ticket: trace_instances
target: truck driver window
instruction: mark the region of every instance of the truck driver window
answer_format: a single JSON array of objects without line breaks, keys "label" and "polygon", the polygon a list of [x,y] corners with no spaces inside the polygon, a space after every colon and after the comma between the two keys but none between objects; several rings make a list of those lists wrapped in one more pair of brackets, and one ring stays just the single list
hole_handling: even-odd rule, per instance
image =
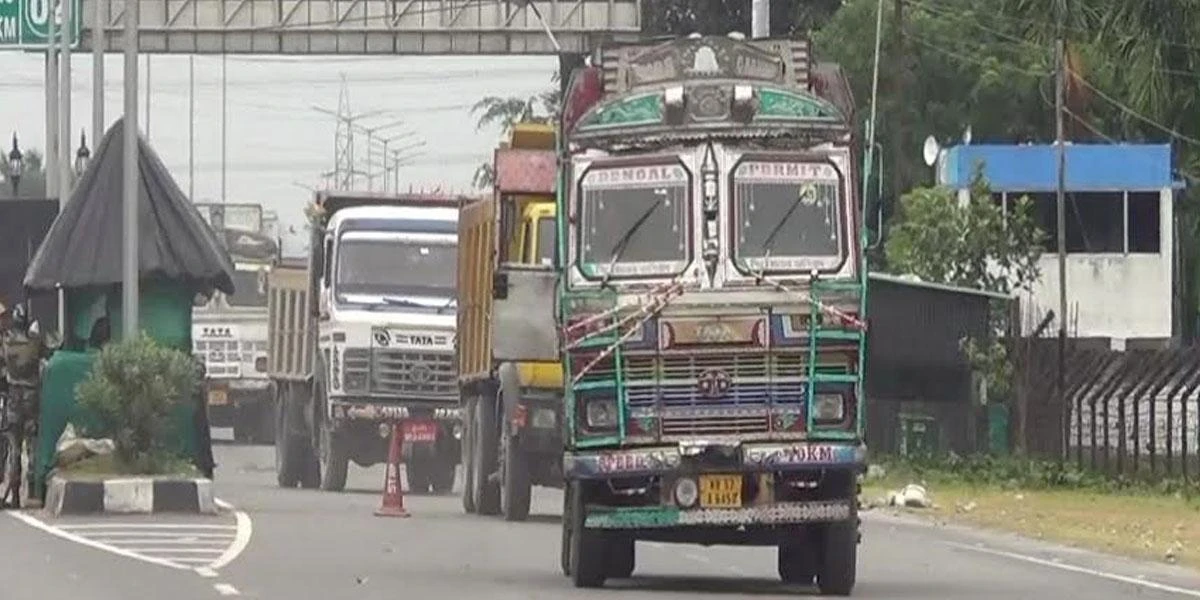
[{"label": "truck driver window", "polygon": [[342,239],[337,260],[336,291],[339,301],[345,301],[348,295],[362,295],[388,298],[417,296],[441,298],[456,297],[456,246],[445,243],[405,240],[397,236],[347,233]]},{"label": "truck driver window", "polygon": [[[651,274],[666,275],[680,271],[689,258],[689,178],[682,166],[653,166],[648,167],[593,169],[584,178],[582,185],[581,213],[580,258],[582,263],[596,266],[604,273],[612,263],[613,274]],[[628,267],[629,263],[640,263],[632,272]]]},{"label": "truck driver window", "polygon": [[259,271],[236,270],[233,275],[234,293],[225,297],[228,304],[233,307],[265,307],[267,303],[266,291],[260,280]]},{"label": "truck driver window", "polygon": [[810,267],[825,268],[836,267],[841,261],[841,222],[840,181],[832,165],[821,163],[742,162],[735,170],[733,187],[736,223],[736,256],[757,268],[761,266],[761,258],[766,256],[777,266],[777,259],[803,258]]}]

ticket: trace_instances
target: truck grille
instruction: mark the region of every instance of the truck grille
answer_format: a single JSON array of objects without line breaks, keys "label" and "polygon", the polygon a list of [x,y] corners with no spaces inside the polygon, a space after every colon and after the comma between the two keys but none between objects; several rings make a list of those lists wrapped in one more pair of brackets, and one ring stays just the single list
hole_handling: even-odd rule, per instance
[{"label": "truck grille", "polygon": [[374,349],[372,353],[371,376],[371,392],[393,394],[408,399],[436,399],[457,400],[458,394],[456,359],[453,353],[435,353],[415,351]]}]

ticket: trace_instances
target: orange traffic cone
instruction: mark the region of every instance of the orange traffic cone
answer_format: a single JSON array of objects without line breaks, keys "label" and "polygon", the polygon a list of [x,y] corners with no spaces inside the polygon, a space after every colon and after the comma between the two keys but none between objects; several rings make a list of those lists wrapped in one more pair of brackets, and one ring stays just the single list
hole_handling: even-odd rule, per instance
[{"label": "orange traffic cone", "polygon": [[404,508],[403,492],[399,475],[403,438],[403,433],[400,421],[393,424],[386,471],[385,482],[381,507],[373,514],[383,517],[408,517],[412,515]]}]

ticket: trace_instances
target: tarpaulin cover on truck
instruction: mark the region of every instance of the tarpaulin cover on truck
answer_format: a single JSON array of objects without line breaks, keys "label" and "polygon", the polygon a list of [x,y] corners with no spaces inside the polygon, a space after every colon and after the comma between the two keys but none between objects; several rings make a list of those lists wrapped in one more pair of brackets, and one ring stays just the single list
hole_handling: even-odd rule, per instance
[{"label": "tarpaulin cover on truck", "polygon": [[[67,288],[101,286],[120,283],[122,279],[121,259],[124,239],[122,217],[124,120],[118,120],[103,137],[95,155],[31,263],[24,281],[26,287],[37,290],[50,290],[60,285]],[[139,200],[139,272],[142,278],[161,278],[188,284],[198,291],[217,289],[227,293],[234,292],[232,281],[233,264],[219,241],[172,177],[162,161],[142,136],[138,138]]]}]

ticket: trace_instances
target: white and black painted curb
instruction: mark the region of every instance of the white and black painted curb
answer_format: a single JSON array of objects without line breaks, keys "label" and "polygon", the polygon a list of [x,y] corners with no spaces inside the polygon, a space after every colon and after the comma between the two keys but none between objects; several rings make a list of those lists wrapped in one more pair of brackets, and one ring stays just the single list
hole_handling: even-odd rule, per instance
[{"label": "white and black painted curb", "polygon": [[102,513],[123,514],[145,514],[165,512],[204,514],[216,514],[218,510],[213,491],[212,481],[208,479],[136,478],[117,478],[98,481],[68,480],[54,476],[49,483],[46,496],[45,510],[54,515],[69,515]]}]

